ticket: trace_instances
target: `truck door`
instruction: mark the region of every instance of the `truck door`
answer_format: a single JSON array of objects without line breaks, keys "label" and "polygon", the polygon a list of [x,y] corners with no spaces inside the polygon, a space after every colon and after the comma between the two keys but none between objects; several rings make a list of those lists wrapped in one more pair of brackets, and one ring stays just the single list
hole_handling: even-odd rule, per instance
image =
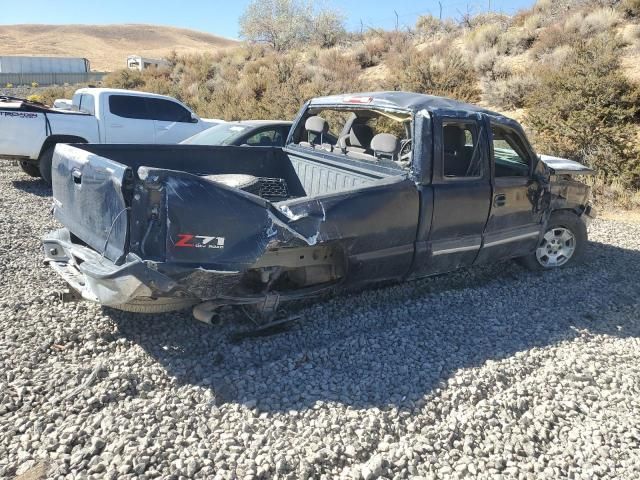
[{"label": "truck door", "polygon": [[492,123],[490,130],[490,145],[492,164],[494,175],[494,189],[490,215],[483,237],[483,247],[475,263],[480,263],[498,259],[522,256],[528,254],[536,248],[542,226],[542,212],[536,208],[540,185],[532,176],[536,157],[526,141],[518,130],[505,125]]},{"label": "truck door", "polygon": [[176,144],[188,138],[201,130],[197,124],[198,120],[193,118],[191,112],[177,102],[159,98],[147,98],[148,109],[155,125],[155,135],[157,144]]},{"label": "truck door", "polygon": [[104,127],[106,143],[115,143],[150,144],[154,143],[155,135],[155,129],[154,122],[149,116],[145,97],[133,95],[118,94],[116,95],[109,95],[107,99],[108,105],[107,112],[104,117]]},{"label": "truck door", "polygon": [[433,119],[433,172],[431,190],[433,194],[433,210],[430,230],[428,234],[427,251],[415,267],[414,275],[419,276],[449,271],[472,264],[481,248],[482,236],[490,210],[491,192],[491,176],[488,158],[488,124],[481,114],[470,117],[437,117]]}]

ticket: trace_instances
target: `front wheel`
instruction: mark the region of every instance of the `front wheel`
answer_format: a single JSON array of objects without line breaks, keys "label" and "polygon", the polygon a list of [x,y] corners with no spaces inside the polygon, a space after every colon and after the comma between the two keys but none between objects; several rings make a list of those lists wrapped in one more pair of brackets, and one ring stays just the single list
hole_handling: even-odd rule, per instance
[{"label": "front wheel", "polygon": [[583,259],[584,253],[588,239],[586,225],[575,213],[564,211],[552,213],[544,234],[535,252],[521,259],[523,265],[532,270],[547,270],[580,264]]}]

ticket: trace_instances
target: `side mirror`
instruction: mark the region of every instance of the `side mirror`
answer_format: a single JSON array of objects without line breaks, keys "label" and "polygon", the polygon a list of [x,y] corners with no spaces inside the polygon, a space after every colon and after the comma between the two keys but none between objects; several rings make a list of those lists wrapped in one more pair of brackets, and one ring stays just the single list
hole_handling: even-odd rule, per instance
[{"label": "side mirror", "polygon": [[195,113],[191,113],[191,118],[190,122],[193,123],[198,123],[199,121],[199,119]]}]

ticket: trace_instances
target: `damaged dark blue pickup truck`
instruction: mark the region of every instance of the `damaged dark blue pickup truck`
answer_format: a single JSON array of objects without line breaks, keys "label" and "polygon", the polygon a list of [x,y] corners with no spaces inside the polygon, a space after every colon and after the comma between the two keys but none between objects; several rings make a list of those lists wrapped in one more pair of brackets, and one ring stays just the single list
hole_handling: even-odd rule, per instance
[{"label": "damaged dark blue pickup truck", "polygon": [[44,240],[46,259],[83,298],[119,309],[143,312],[169,311],[193,306],[196,318],[209,322],[223,305],[253,306],[265,319],[273,316],[280,302],[314,296],[336,286],[357,286],[385,280],[402,280],[446,272],[469,266],[517,257],[535,270],[562,267],[580,260],[587,241],[586,221],[591,212],[588,202],[589,188],[576,180],[574,175],[592,173],[587,167],[569,160],[536,155],[518,123],[494,112],[442,98],[403,92],[383,92],[317,98],[303,105],[284,148],[178,145],[58,145],[53,160],[54,213],[65,228],[48,234]]}]

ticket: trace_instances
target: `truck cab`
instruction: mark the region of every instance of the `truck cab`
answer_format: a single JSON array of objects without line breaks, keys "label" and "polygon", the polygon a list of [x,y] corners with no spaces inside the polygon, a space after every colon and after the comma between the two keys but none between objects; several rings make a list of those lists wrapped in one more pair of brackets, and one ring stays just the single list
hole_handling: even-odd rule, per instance
[{"label": "truck cab", "polygon": [[176,99],[162,95],[126,90],[95,88],[84,88],[76,91],[72,99],[72,109],[95,116],[100,124],[100,143],[164,143],[173,144],[178,143],[192,135],[217,124],[201,119],[187,107]]}]

